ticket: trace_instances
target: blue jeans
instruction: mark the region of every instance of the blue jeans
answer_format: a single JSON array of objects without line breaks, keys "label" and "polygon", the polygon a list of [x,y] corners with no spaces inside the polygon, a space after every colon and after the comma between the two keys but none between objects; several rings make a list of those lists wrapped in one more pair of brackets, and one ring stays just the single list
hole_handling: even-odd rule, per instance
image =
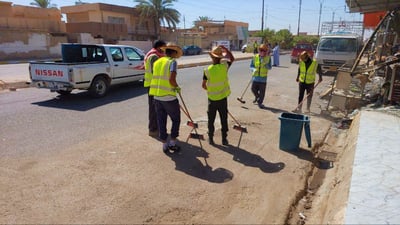
[{"label": "blue jeans", "polygon": [[181,118],[180,117],[180,108],[178,99],[177,99],[170,101],[161,101],[154,99],[157,114],[157,118],[159,133],[159,137],[163,142],[167,141],[168,136],[167,129],[167,116],[171,117],[172,122],[171,133],[171,139],[176,139],[179,135],[179,130]]}]

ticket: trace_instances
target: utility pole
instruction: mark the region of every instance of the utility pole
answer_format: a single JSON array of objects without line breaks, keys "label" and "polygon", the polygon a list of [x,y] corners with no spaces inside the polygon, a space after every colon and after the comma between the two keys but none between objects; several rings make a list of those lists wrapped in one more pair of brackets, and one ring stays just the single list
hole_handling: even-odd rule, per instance
[{"label": "utility pole", "polygon": [[261,32],[263,32],[264,24],[264,0],[262,0],[262,11],[261,26]]},{"label": "utility pole", "polygon": [[319,15],[318,30],[318,38],[320,35],[320,27],[321,19],[322,9],[322,5],[324,1],[325,0],[320,0],[320,8]]},{"label": "utility pole", "polygon": [[302,0],[300,0],[299,5],[299,10],[298,25],[297,36],[299,36],[300,26],[300,20],[301,10]]}]

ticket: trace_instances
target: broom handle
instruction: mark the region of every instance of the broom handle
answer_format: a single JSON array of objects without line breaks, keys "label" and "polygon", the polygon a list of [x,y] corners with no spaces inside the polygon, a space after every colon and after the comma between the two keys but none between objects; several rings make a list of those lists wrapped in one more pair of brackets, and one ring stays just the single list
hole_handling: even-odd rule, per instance
[{"label": "broom handle", "polygon": [[184,111],[182,108],[182,112],[183,110],[184,112],[191,122],[193,122],[193,121],[191,117],[184,101],[180,92],[178,93],[183,105],[184,109]]},{"label": "broom handle", "polygon": [[228,111],[228,113],[235,122],[236,123],[240,126],[241,126],[239,122],[234,118],[232,114]]},{"label": "broom handle", "polygon": [[241,96],[241,100],[242,99],[248,88],[252,82],[252,78],[251,78],[243,92]]},{"label": "broom handle", "polygon": [[305,100],[307,99],[310,94],[314,92],[314,90],[321,82],[320,81],[314,86],[313,91],[313,92],[308,93],[303,99],[297,106],[296,108],[297,108],[301,105],[302,105]]}]

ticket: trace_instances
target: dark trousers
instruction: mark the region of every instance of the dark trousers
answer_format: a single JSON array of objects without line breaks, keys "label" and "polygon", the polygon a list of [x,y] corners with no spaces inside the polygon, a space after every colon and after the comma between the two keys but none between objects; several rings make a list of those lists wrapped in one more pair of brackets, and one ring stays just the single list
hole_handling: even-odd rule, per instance
[{"label": "dark trousers", "polygon": [[[154,100],[154,97],[150,95],[148,95],[148,118],[149,122],[148,123],[148,127],[149,131],[157,131],[158,129],[157,121],[157,117]],[[149,89],[147,86],[147,93],[149,93]]]},{"label": "dark trousers", "polygon": [[168,137],[167,128],[167,119],[168,115],[170,117],[172,121],[171,134],[171,139],[176,139],[179,135],[179,128],[181,119],[180,114],[180,108],[178,99],[177,99],[170,101],[161,101],[154,99],[157,115],[157,119],[159,132],[159,136],[162,141],[166,141]]},{"label": "dark trousers", "polygon": [[263,103],[265,97],[266,87],[267,83],[259,82],[253,82],[252,85],[251,89],[259,105]]},{"label": "dark trousers", "polygon": [[209,137],[213,137],[215,129],[214,124],[216,116],[217,110],[220,116],[221,126],[222,137],[224,140],[227,136],[228,128],[228,107],[227,98],[223,98],[225,99],[215,101],[208,99],[208,109],[207,113],[208,117],[208,133]]},{"label": "dark trousers", "polygon": [[[304,94],[306,90],[308,95],[307,100],[307,109],[310,109],[313,93],[314,87],[314,83],[310,84],[306,84],[301,82],[299,82],[299,91],[298,104],[299,104],[303,101],[304,97]],[[302,107],[302,105],[300,105],[299,108],[300,110]]]}]

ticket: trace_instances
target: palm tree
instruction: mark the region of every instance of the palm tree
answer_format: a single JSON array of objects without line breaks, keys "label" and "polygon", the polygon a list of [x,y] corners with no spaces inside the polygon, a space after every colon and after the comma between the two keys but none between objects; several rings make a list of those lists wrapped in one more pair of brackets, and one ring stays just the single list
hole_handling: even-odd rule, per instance
[{"label": "palm tree", "polygon": [[199,19],[198,17],[197,21],[206,22],[212,21],[213,19],[207,16],[199,16]]},{"label": "palm tree", "polygon": [[175,29],[177,24],[180,22],[179,17],[180,19],[180,14],[177,10],[172,8],[173,4],[176,0],[135,0],[136,3],[138,3],[137,8],[140,12],[141,18],[153,18],[154,28],[157,38],[160,38],[160,25],[165,26],[166,23],[170,30],[171,28]]},{"label": "palm tree", "polygon": [[56,8],[58,7],[54,4],[51,4],[51,0],[34,0],[34,2],[31,2],[30,5],[32,5],[42,8]]},{"label": "palm tree", "polygon": [[198,29],[202,31],[204,30],[204,28],[203,24],[209,22],[213,20],[211,17],[205,16],[199,16],[197,20],[193,21],[193,25]]}]

